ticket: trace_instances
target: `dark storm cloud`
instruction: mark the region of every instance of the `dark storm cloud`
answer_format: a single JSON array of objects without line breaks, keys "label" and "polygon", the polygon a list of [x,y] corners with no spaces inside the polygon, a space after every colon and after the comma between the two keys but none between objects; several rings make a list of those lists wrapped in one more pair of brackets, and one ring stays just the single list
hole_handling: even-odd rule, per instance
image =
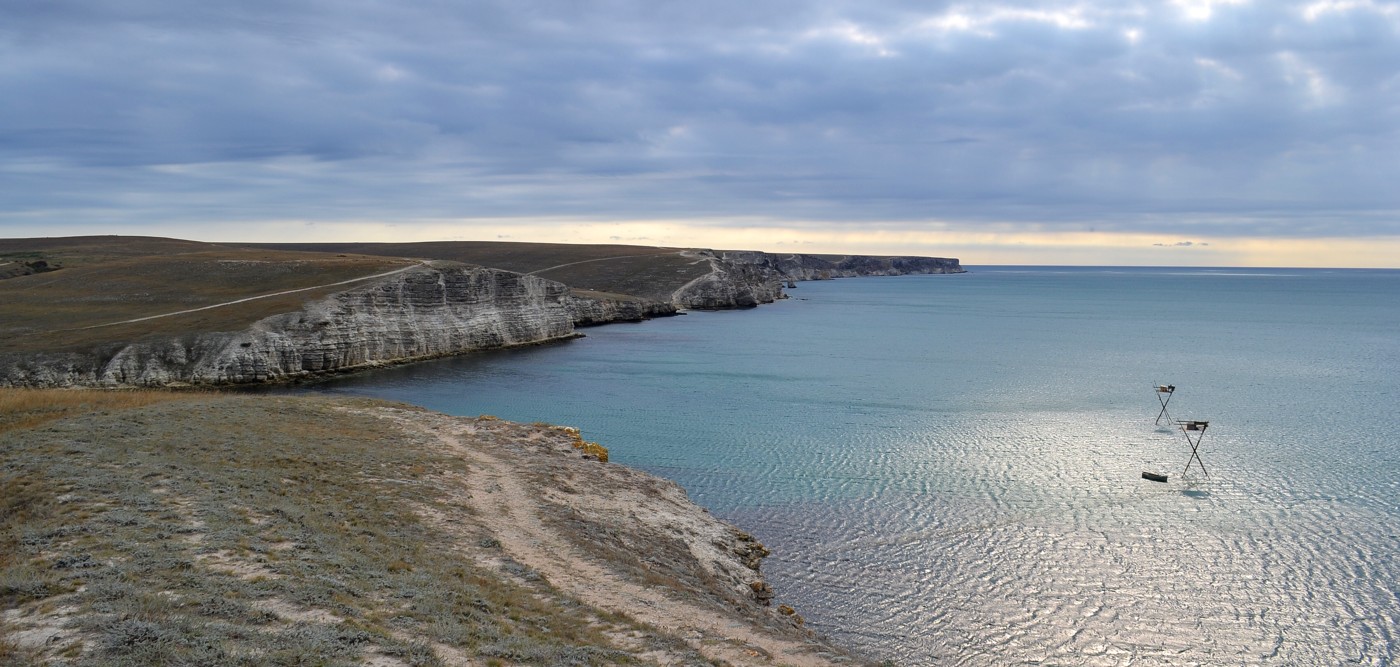
[{"label": "dark storm cloud", "polygon": [[812,221],[880,221],[917,227],[919,220],[1033,222],[1047,229],[1140,230],[1176,234],[1355,235],[1399,233],[1400,140],[1400,10],[1381,2],[1136,4],[839,2],[246,2],[209,8],[156,0],[103,3],[9,1],[0,12],[0,226],[25,235],[36,220],[379,219],[451,216],[701,217],[756,216]]}]

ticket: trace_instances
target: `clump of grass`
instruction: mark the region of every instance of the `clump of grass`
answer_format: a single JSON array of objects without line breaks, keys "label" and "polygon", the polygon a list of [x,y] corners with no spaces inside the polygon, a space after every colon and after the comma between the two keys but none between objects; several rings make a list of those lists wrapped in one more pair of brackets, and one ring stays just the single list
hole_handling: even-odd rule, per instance
[{"label": "clump of grass", "polygon": [[188,398],[194,394],[154,390],[46,389],[15,388],[0,388],[0,433],[13,430],[33,428],[55,420],[78,414],[103,411],[118,411],[141,407],[167,401]]},{"label": "clump of grass", "polygon": [[0,607],[7,608],[26,601],[41,599],[63,592],[63,588],[48,569],[25,558],[24,542],[34,539],[30,526],[47,521],[53,514],[53,488],[41,474],[0,474]]},{"label": "clump of grass", "polygon": [[11,665],[29,664],[23,660],[33,660],[33,656],[29,652],[22,650],[17,643],[4,638],[5,626],[3,620],[0,620],[0,664]]},{"label": "clump of grass", "polygon": [[578,429],[570,427],[556,427],[569,437],[571,446],[581,451],[586,455],[592,456],[601,462],[608,462],[608,450],[601,445],[595,442],[585,441]]}]

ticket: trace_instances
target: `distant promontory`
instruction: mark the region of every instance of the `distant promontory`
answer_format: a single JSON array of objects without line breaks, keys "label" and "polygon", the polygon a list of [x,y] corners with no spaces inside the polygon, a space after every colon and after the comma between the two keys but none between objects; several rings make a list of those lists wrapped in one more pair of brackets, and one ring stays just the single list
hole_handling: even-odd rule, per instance
[{"label": "distant promontory", "polygon": [[784,297],[784,287],[797,281],[859,276],[962,273],[958,260],[949,258],[816,255],[633,246],[474,242],[295,244],[217,244],[159,238],[114,236],[0,240],[0,265],[27,267],[0,280],[0,386],[132,386],[231,385],[285,381],[474,351],[549,342],[577,336],[577,327],[671,315],[684,310],[752,307]]}]

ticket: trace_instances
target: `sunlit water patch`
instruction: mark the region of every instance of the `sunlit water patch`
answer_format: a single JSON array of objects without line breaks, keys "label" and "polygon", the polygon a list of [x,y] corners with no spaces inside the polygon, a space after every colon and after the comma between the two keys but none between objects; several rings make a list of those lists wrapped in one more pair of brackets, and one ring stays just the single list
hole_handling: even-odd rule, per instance
[{"label": "sunlit water patch", "polygon": [[[1400,398],[1400,272],[1290,270],[984,269],[968,275],[858,279],[800,284],[789,301],[742,312],[695,313],[678,318],[585,330],[589,337],[572,343],[417,364],[353,377],[312,389],[389,397],[452,413],[571,424],[610,448],[613,460],[677,479],[698,503],[756,533],[775,551],[763,567],[783,600],[797,606],[818,631],[875,656],[906,664],[1389,664],[1396,660],[1400,578],[1400,453],[1395,405]],[[1155,426],[1158,382],[1177,385],[1169,410],[1175,418],[1209,420],[1199,467],[1183,475],[1191,447],[1181,432]],[[1166,484],[1143,480],[1143,470],[1168,474]]]}]

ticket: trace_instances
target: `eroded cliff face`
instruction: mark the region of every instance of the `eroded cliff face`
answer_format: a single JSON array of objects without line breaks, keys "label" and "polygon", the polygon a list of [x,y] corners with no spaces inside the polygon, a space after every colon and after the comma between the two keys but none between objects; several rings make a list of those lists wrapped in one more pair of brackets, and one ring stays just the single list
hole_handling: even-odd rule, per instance
[{"label": "eroded cliff face", "polygon": [[691,252],[694,256],[709,259],[712,269],[711,273],[681,287],[672,295],[672,302],[681,308],[716,309],[752,307],[786,297],[782,290],[783,284],[795,281],[822,280],[843,277],[965,273],[956,258],[848,256],[825,256],[801,254],[775,254],[756,251],[728,251],[696,250]]},{"label": "eroded cliff face", "polygon": [[43,354],[0,360],[0,386],[59,386],[90,385],[113,386],[218,385],[276,381],[398,362],[574,337],[574,316],[566,286],[541,278],[492,269],[440,265],[420,267],[307,304],[301,311],[262,319],[244,331],[205,333],[132,343],[113,349],[87,353]]},{"label": "eroded cliff face", "polygon": [[617,322],[637,322],[652,318],[670,316],[678,313],[676,305],[641,299],[596,297],[574,293],[569,298],[569,305],[575,327],[585,327]]},{"label": "eroded cliff face", "polygon": [[758,264],[729,260],[709,250],[691,251],[694,256],[708,260],[711,267],[710,273],[686,284],[673,293],[671,302],[680,308],[705,310],[753,307],[763,303],[771,303],[777,299],[783,298],[781,278],[768,268]]},{"label": "eroded cliff face", "polygon": [[710,272],[674,290],[668,303],[604,293],[570,291],[566,285],[534,276],[444,262],[431,263],[308,303],[300,311],[266,318],[241,331],[198,333],[143,340],[82,352],[19,354],[0,354],[0,386],[126,386],[221,385],[272,382],[472,351],[543,342],[575,336],[574,327],[644,319],[675,314],[678,309],[723,309],[752,307],[784,298],[783,285],[792,281],[858,276],[964,272],[954,258],[780,255],[761,252],[694,250],[685,254],[710,263]]},{"label": "eroded cliff face", "polygon": [[843,277],[965,273],[957,258],[860,256],[862,255],[834,256],[800,254],[777,254],[747,251],[731,251],[721,254],[725,261],[760,266],[779,275],[783,280],[820,280]]}]

